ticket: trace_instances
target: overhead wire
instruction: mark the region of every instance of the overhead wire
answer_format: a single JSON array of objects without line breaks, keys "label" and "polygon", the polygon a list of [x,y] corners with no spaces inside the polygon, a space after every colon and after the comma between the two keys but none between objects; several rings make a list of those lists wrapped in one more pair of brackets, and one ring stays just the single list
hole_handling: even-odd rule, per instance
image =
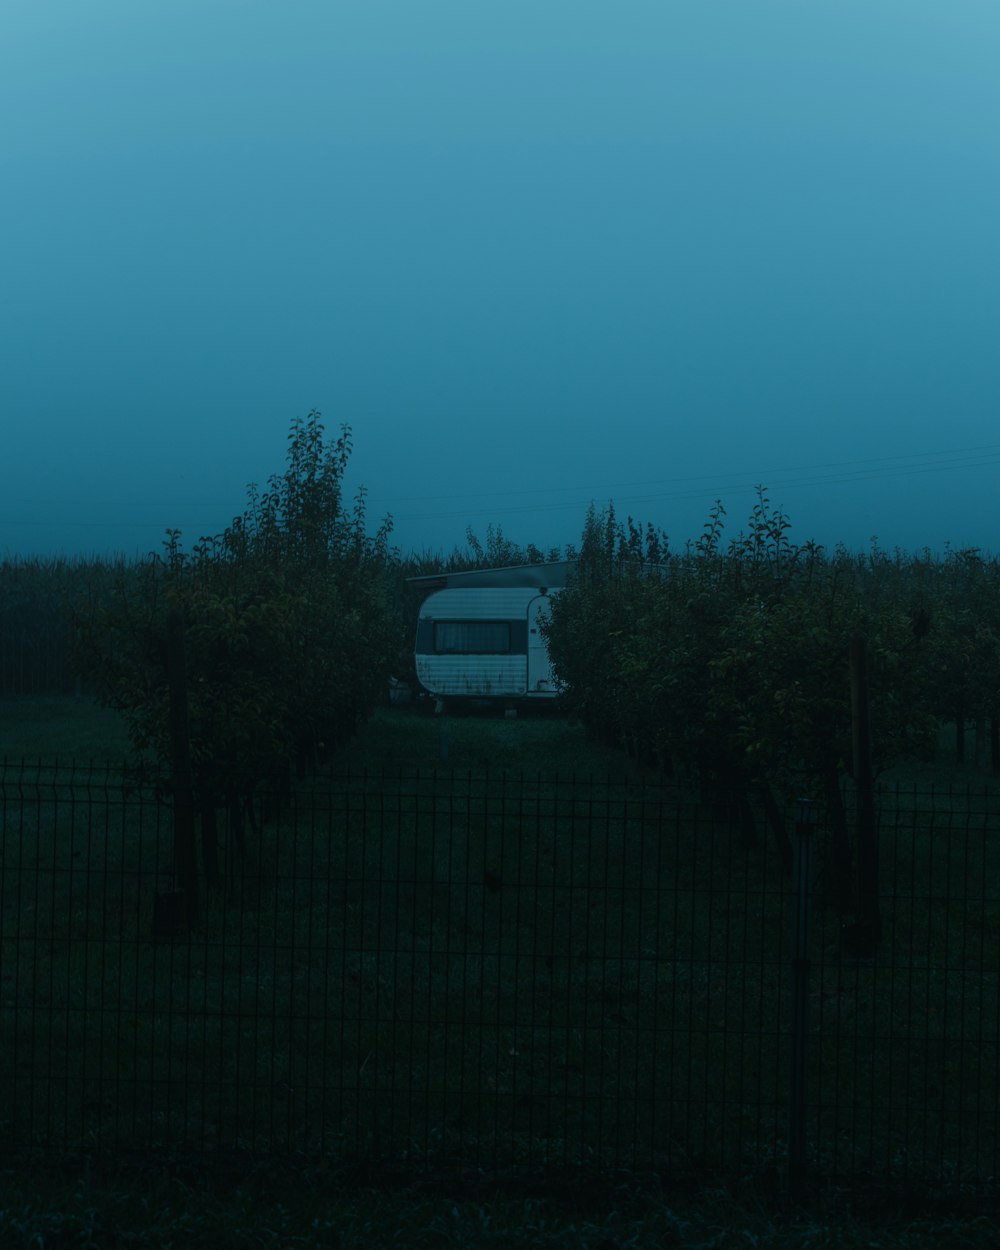
[{"label": "overhead wire", "polygon": [[[970,448],[948,449],[938,451],[902,453],[893,456],[865,458],[834,462],[769,468],[752,473],[745,471],[703,474],[592,486],[562,486],[554,485],[498,491],[475,491],[427,495],[388,495],[374,497],[368,501],[383,506],[388,503],[419,502],[430,499],[445,500],[468,498],[481,498],[485,495],[502,495],[506,497],[554,492],[607,491],[678,483],[689,484],[699,481],[718,483],[727,478],[746,479],[753,476],[754,481],[767,481],[773,473],[783,474],[831,470],[865,465],[886,464],[890,462],[953,456],[967,457],[988,453],[1000,456],[1000,442]],[[962,461],[949,463],[943,460],[938,468],[963,467]]]},{"label": "overhead wire", "polygon": [[[735,494],[754,494],[761,485],[771,498],[777,491],[796,490],[810,487],[839,485],[906,477],[955,469],[966,469],[1000,466],[1000,455],[973,461],[946,464],[898,466],[877,471],[860,471],[828,474],[789,480],[774,479],[764,475],[758,478],[724,485],[717,480],[710,486],[639,495],[609,496],[617,506],[674,502],[702,499],[711,501]],[[562,510],[585,510],[595,500],[578,498],[572,501],[544,504],[527,504],[503,506],[504,514],[544,513]],[[393,519],[408,522],[443,519],[469,515],[482,515],[498,509],[494,507],[400,514]]]},{"label": "overhead wire", "polygon": [[[502,513],[517,515],[576,510],[584,512],[597,497],[614,500],[616,506],[719,499],[726,495],[754,493],[762,484],[771,496],[774,492],[888,479],[1000,465],[1000,443],[968,448],[955,448],[769,469],[752,473],[741,471],[682,476],[590,486],[562,486],[551,484],[541,487],[421,495],[366,497],[368,509],[383,509],[392,504],[428,502],[456,502],[461,499],[480,500],[480,507],[396,513],[393,520],[407,523]],[[0,518],[0,524],[38,527],[71,524],[77,527],[102,528],[122,525],[130,528],[164,530],[169,526],[163,522],[79,519],[40,520]],[[75,507],[136,507],[135,501],[88,500],[59,501]],[[169,522],[172,527],[207,533],[218,530],[217,522],[199,526],[189,520]],[[636,495],[615,496],[614,492],[639,490],[660,485],[675,488]],[[544,496],[534,503],[501,503],[534,495]],[[551,500],[554,493],[572,493],[579,497],[558,502]],[[42,503],[8,497],[7,503]],[[163,503],[151,504],[145,506],[170,507]]]}]

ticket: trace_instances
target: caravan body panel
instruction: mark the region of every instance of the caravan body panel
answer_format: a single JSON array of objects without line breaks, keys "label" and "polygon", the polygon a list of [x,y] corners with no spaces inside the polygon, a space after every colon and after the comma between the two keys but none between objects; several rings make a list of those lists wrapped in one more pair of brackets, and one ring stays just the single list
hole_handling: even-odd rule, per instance
[{"label": "caravan body panel", "polygon": [[553,590],[543,594],[537,586],[506,587],[467,587],[439,590],[423,601],[418,622],[415,655],[417,679],[429,693],[439,697],[506,698],[551,698],[556,691],[548,655],[537,624],[547,611]]}]

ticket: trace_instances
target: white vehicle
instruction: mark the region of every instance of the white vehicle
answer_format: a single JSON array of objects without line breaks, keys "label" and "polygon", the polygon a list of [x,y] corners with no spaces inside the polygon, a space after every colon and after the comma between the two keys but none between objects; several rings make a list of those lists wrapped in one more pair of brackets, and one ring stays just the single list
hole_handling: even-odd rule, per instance
[{"label": "white vehicle", "polygon": [[563,587],[576,562],[555,562],[410,579],[412,584],[432,590],[420,608],[415,641],[416,675],[423,689],[440,700],[457,698],[540,701],[554,698],[558,691],[549,656],[538,625],[549,611],[553,598]]}]

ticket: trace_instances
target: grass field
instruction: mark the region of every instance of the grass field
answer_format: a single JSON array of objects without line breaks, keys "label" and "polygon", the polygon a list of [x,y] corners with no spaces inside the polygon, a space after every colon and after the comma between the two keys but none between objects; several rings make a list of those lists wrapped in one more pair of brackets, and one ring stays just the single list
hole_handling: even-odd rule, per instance
[{"label": "grass field", "polygon": [[[243,1161],[296,1151],[336,1159],[359,1150],[419,1162],[454,1158],[660,1168],[678,1176],[719,1170],[769,1185],[784,1163],[787,1135],[790,892],[768,844],[751,848],[689,795],[641,776],[629,760],[588,742],[580,729],[556,720],[434,719],[385,710],[334,763],[337,776],[310,782],[237,861],[228,845],[228,891],[211,902],[192,940],[153,942],[150,931],[153,894],[171,885],[169,812],[135,794],[75,787],[67,774],[36,791],[8,775],[3,804],[3,933],[0,985],[8,1068],[1,1128],[8,1146],[181,1153]],[[836,916],[814,912],[810,993],[811,1166],[820,1175],[984,1185],[997,1168],[998,801],[987,793],[926,800],[903,793],[884,805],[882,851],[887,938],[874,961],[845,959]],[[121,725],[74,700],[0,702],[0,756],[117,757]],[[32,751],[49,721],[57,750]],[[586,784],[585,777],[612,773],[615,786]]]},{"label": "grass field", "polygon": [[434,1187],[343,1184],[298,1164],[292,1174],[278,1170],[227,1183],[162,1171],[117,1169],[103,1175],[0,1172],[4,1202],[0,1210],[0,1246],[33,1249],[51,1246],[88,1248],[181,1246],[209,1250],[221,1247],[284,1250],[359,1250],[388,1245],[404,1250],[499,1250],[522,1245],[537,1250],[663,1250],[664,1246],[700,1250],[855,1250],[859,1247],[891,1247],[895,1250],[994,1249],[997,1222],[994,1213],[937,1213],[907,1208],[872,1210],[855,1207],[843,1196],[801,1208],[764,1202],[752,1195],[714,1187],[692,1195],[634,1185],[622,1176],[615,1185],[567,1193],[540,1193],[537,1187],[495,1186],[484,1176],[476,1191],[469,1181]]},{"label": "grass field", "polygon": [[713,1187],[693,1195],[637,1185],[621,1175],[610,1186],[541,1191],[538,1185],[495,1184],[490,1177],[459,1178],[433,1186],[346,1183],[297,1163],[293,1170],[255,1171],[234,1182],[150,1169],[139,1172],[120,1167],[104,1172],[0,1172],[0,1246],[37,1250],[42,1247],[131,1248],[182,1246],[195,1249],[360,1250],[389,1245],[404,1250],[504,1250],[513,1246],[539,1250],[747,1250],[856,1250],[861,1247],[901,1250],[995,1250],[997,1225],[995,1213],[932,1212],[908,1207],[872,1210],[854,1205],[845,1194],[803,1207],[767,1202],[751,1193]]},{"label": "grass field", "polygon": [[0,698],[0,760],[72,759],[121,761],[129,754],[129,741],[125,722],[118,713],[101,707],[91,698],[76,699],[56,696]]},{"label": "grass field", "polygon": [[[692,806],[641,786],[488,779],[481,772],[424,770],[321,781],[266,825],[244,864],[231,864],[231,891],[209,902],[195,941],[163,944],[149,939],[152,896],[169,882],[170,828],[162,808],[133,792],[82,790],[67,778],[38,790],[18,782],[20,829],[6,829],[4,911],[24,918],[16,947],[4,952],[6,983],[21,1010],[12,1040],[19,1141],[100,1140],[116,1150],[135,1140],[196,1149],[417,1152],[566,1159],[605,1155],[622,1164],[708,1149],[714,1103],[737,1105],[748,1059],[711,1020],[716,995],[741,996],[740,1024],[752,1033],[764,1026],[764,985],[780,1011],[780,912],[765,907],[767,857],[731,866],[731,897],[709,890],[719,834]],[[774,1116],[781,1103],[772,1071],[769,1091],[729,1127],[732,1150]],[[653,1092],[677,1121],[658,1130],[648,1116]],[[736,973],[755,960],[759,967],[748,995],[737,985]],[[677,827],[702,845],[667,844],[664,833]],[[725,921],[735,901],[750,908],[738,929]]]}]

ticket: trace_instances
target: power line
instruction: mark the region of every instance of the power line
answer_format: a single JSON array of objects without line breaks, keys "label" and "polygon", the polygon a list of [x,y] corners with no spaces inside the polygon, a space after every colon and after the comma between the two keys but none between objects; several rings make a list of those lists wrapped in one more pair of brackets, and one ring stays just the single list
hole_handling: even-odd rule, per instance
[{"label": "power line", "polygon": [[[767,493],[772,498],[777,491],[795,490],[818,486],[840,485],[942,472],[951,468],[976,468],[1000,465],[1000,456],[961,464],[912,466],[883,471],[831,474],[798,480],[763,482]],[[756,493],[758,481],[738,483],[724,486],[717,482],[711,487],[658,493],[648,495],[619,497],[613,500],[618,508],[628,505],[722,498],[726,495]],[[502,506],[504,514],[523,514],[575,509],[586,510],[594,499],[577,499],[572,502]],[[434,520],[471,515],[485,515],[497,508],[479,508],[470,510],[425,512],[394,516],[395,520],[409,522],[425,520]]]},{"label": "power line", "polygon": [[[1000,444],[988,444],[979,447],[928,452],[901,453],[891,456],[765,469],[754,472],[740,471],[695,475],[593,486],[549,486],[505,491],[479,491],[413,496],[381,496],[369,498],[368,503],[383,506],[390,503],[419,502],[426,500],[452,500],[466,498],[482,498],[484,494],[511,497],[525,495],[572,491],[595,491],[603,494],[610,491],[671,484],[691,484],[702,481],[716,485],[726,478],[751,479],[755,482],[767,481],[772,474],[782,474],[831,470],[856,466],[883,464],[891,462],[954,456],[967,457],[987,453],[1000,454]],[[965,467],[961,461],[950,464],[943,461],[938,468]]]},{"label": "power line", "polygon": [[[763,471],[755,474],[730,472],[717,475],[685,476],[591,487],[569,487],[553,486],[505,491],[484,491],[366,499],[366,507],[376,510],[391,502],[456,501],[460,499],[511,498],[559,493],[590,491],[607,498],[614,498],[613,492],[676,483],[681,489],[620,497],[614,501],[619,506],[721,498],[725,495],[753,493],[761,482],[771,496],[778,491],[880,480],[1000,465],[1000,444],[990,444],[975,448],[909,453]],[[406,523],[493,514],[517,515],[588,509],[594,496],[559,502],[538,502],[509,505],[500,502],[472,509],[443,510],[395,515],[394,520]],[[219,523],[195,525],[189,521],[156,522],[108,520],[77,520],[71,517],[59,520],[1,519],[0,524],[39,527],[72,525],[79,528],[123,527],[163,531],[172,527],[206,536],[220,531]],[[137,506],[123,501],[59,501],[76,507]],[[812,474],[812,476],[783,478],[782,474]],[[904,463],[931,459],[936,458],[936,463]],[[41,502],[11,499],[7,502]]]},{"label": "power line", "polygon": [[[695,483],[706,483],[705,489],[722,489],[726,479],[767,483],[773,475],[808,473],[875,465],[895,465],[899,470],[908,469],[907,461],[938,459],[941,463],[931,467],[944,469],[967,467],[992,462],[973,461],[967,466],[964,459],[985,453],[1000,454],[1000,442],[967,448],[954,448],[923,452],[898,453],[890,456],[864,458],[833,462],[702,474],[593,485],[560,486],[550,483],[540,487],[443,493],[439,492],[423,495],[391,495],[369,496],[366,501],[368,506],[430,501],[441,502],[470,498],[496,497],[500,498],[572,492],[595,492],[602,495],[610,492],[660,486],[683,485],[696,490]],[[153,507],[168,508],[176,505],[160,500],[102,500],[64,499],[59,501],[77,507]],[[9,503],[35,504],[43,501],[7,496]],[[197,501],[194,506],[215,506],[207,501]],[[958,457],[962,459],[949,461],[946,457]]]}]

